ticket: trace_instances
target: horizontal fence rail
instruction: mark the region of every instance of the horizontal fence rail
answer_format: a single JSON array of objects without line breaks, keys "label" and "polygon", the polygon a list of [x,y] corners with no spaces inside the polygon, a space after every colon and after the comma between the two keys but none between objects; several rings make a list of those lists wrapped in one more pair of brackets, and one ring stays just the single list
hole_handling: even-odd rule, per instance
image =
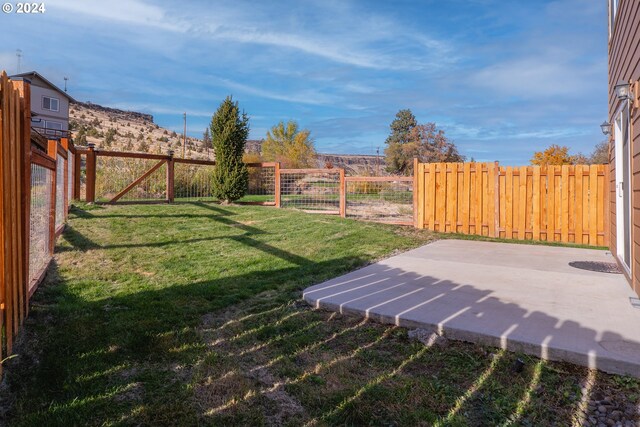
[{"label": "horizontal fence rail", "polygon": [[605,165],[577,165],[502,167],[495,163],[433,163],[418,165],[417,172],[418,189],[417,218],[419,227],[436,231],[480,235],[510,239],[573,243],[597,246],[608,245],[608,236],[606,230],[607,169]]}]

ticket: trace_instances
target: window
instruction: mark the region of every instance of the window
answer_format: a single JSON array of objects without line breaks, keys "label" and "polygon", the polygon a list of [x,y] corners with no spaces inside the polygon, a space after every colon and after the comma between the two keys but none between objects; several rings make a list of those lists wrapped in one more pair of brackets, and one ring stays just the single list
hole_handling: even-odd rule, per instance
[{"label": "window", "polygon": [[53,121],[45,121],[44,124],[45,127],[44,132],[47,135],[61,136],[62,127],[62,123]]},{"label": "window", "polygon": [[59,111],[59,100],[56,98],[45,96],[43,96],[42,107],[43,109],[53,111]]},{"label": "window", "polygon": [[46,121],[45,123],[45,127],[48,129],[62,130],[62,123],[53,121]]}]

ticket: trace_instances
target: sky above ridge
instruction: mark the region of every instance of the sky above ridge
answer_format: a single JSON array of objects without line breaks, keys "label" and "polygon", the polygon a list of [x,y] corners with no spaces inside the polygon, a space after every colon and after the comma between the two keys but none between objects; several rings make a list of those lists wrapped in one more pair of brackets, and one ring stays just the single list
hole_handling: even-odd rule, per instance
[{"label": "sky above ridge", "polygon": [[607,49],[606,2],[590,0],[489,0],[357,1],[335,0],[309,1],[254,1],[48,0],[44,15],[0,14],[0,68],[15,74],[17,65],[16,49],[22,49],[21,72],[36,70],[61,88],[67,75],[70,94],[78,100],[153,114],[157,124],[181,132],[183,111],[188,113],[188,134],[200,137],[221,100],[231,93],[250,117],[251,139],[263,138],[272,125],[291,118],[310,130],[319,152],[373,154],[378,146],[382,152],[390,123],[399,109],[410,108],[420,122],[436,122],[468,158],[512,165],[528,164],[533,152],[553,144],[568,145],[572,152],[589,153],[603,138],[598,125],[607,117]]}]

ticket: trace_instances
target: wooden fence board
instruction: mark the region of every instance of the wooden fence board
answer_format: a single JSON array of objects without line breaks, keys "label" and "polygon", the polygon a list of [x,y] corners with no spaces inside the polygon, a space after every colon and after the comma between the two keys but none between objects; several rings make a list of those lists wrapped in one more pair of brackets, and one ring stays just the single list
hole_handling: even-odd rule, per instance
[{"label": "wooden fence board", "polygon": [[524,240],[525,238],[526,223],[527,191],[526,185],[527,179],[527,166],[521,166],[519,170],[519,184],[518,207],[518,230],[517,235],[519,240]]},{"label": "wooden fence board", "polygon": [[575,235],[574,239],[575,243],[580,244],[584,243],[583,242],[583,178],[582,174],[583,170],[583,165],[576,165],[575,170],[575,199],[574,203],[575,209]]},{"label": "wooden fence board", "polygon": [[560,186],[561,190],[561,210],[561,241],[568,242],[569,226],[568,222],[569,218],[569,165],[561,165],[561,182]]},{"label": "wooden fence board", "polygon": [[482,163],[475,163],[475,186],[476,184],[475,197],[476,201],[475,218],[474,222],[475,226],[475,234],[483,235],[483,202],[483,196]]},{"label": "wooden fence board", "polygon": [[431,230],[435,230],[436,206],[436,168],[437,164],[433,163],[429,165],[428,184],[428,188],[425,200],[428,204],[427,213],[428,211],[429,229]]},{"label": "wooden fence board", "polygon": [[597,211],[598,207],[597,198],[598,193],[597,190],[597,174],[598,172],[597,167],[591,167],[589,171],[590,172],[589,179],[590,184],[589,197],[590,212],[589,213],[589,245],[597,245]]},{"label": "wooden fence board", "polygon": [[462,191],[461,194],[462,203],[461,210],[461,218],[462,226],[461,233],[465,234],[469,234],[470,216],[470,197],[471,163],[464,163],[463,166]]},{"label": "wooden fence board", "polygon": [[555,242],[556,238],[556,189],[555,185],[556,181],[555,174],[555,166],[547,166],[547,242]]},{"label": "wooden fence board", "polygon": [[453,232],[457,232],[458,204],[458,163],[451,163],[451,171],[449,176],[450,180],[450,191],[448,195],[449,214],[448,217],[450,225],[449,231]]},{"label": "wooden fence board", "polygon": [[532,204],[533,202],[532,211],[532,240],[540,240],[540,235],[541,223],[540,218],[541,206],[541,188],[540,182],[541,176],[541,168],[534,168],[533,171],[532,198]]},{"label": "wooden fence board", "polygon": [[506,169],[506,192],[505,207],[506,211],[505,238],[509,239],[513,239],[513,169],[510,165]]}]

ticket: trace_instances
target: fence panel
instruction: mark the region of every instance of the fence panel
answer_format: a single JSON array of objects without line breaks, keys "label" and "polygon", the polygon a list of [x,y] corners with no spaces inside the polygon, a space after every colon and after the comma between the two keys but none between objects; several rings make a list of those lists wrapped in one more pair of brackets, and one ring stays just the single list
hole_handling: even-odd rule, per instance
[{"label": "fence panel", "polygon": [[276,183],[276,163],[247,163],[249,174],[249,181],[246,196],[239,200],[240,203],[267,205],[275,205]]},{"label": "fence panel", "polygon": [[[98,152],[96,156],[95,202],[109,202],[121,192],[136,179],[155,166],[162,160],[145,158],[102,156]],[[166,162],[120,198],[119,201],[161,201],[166,200]]]},{"label": "fence panel", "polygon": [[317,212],[335,214],[340,214],[340,169],[280,169],[280,202],[282,207],[290,207],[300,209],[309,212]]},{"label": "fence panel", "polygon": [[418,226],[436,231],[464,233],[523,240],[536,240],[593,245],[606,245],[605,228],[605,201],[606,165],[584,165],[500,167],[495,163],[479,163],[449,164],[418,164]]},{"label": "fence panel", "polygon": [[212,192],[212,178],[215,166],[211,165],[207,165],[183,163],[176,161],[174,165],[174,201],[215,201]]},{"label": "fence panel", "polygon": [[413,225],[413,199],[414,185],[412,177],[346,177],[346,216],[359,219],[408,225]]},{"label": "fence panel", "polygon": [[69,206],[74,197],[73,194],[73,189],[75,165],[75,154],[69,150],[68,154],[67,169],[67,198]]},{"label": "fence panel", "polygon": [[39,164],[31,163],[30,195],[29,266],[29,293],[32,293],[47,267],[51,259],[51,236],[50,232],[51,226],[51,211],[54,201],[52,197],[53,174],[57,172]]}]

